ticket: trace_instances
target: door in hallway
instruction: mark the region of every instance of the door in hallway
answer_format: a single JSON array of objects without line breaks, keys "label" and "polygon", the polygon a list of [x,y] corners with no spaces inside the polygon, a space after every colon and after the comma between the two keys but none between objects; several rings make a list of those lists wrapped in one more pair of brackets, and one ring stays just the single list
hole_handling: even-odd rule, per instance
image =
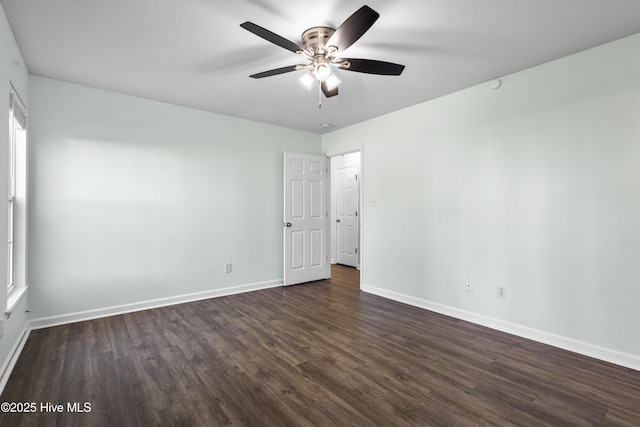
[{"label": "door in hallway", "polygon": [[347,159],[343,164],[337,166],[336,171],[335,178],[337,182],[336,195],[336,235],[337,239],[336,258],[337,263],[354,267],[358,267],[359,261],[358,247],[359,245],[359,219],[358,215],[359,195],[358,175],[359,169],[359,165]]}]

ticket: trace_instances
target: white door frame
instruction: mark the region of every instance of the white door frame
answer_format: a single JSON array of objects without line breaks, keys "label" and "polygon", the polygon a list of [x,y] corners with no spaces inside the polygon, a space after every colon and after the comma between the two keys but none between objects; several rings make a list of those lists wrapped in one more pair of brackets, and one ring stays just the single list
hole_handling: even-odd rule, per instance
[{"label": "white door frame", "polygon": [[[354,208],[356,212],[352,221],[355,221],[356,232],[357,234],[356,251],[351,262],[354,264],[346,264],[359,268],[360,264],[359,236],[360,232],[360,189],[359,180],[361,176],[360,171],[360,152],[352,152],[334,156],[330,158],[331,197],[330,201],[331,205],[330,224],[331,228],[330,232],[331,242],[331,263],[340,263],[340,232],[338,231],[340,227],[339,220],[339,208],[341,204],[340,191],[340,171],[343,171],[342,167],[357,165],[356,178],[356,186],[357,204]],[[344,160],[347,155],[351,159],[348,163]]]},{"label": "white door frame", "polygon": [[[358,182],[359,188],[359,200],[358,204],[359,214],[359,261],[360,279],[359,288],[362,289],[363,285],[365,264],[364,257],[366,249],[364,243],[364,235],[366,214],[364,209],[365,191],[365,171],[364,150],[364,146],[361,146],[360,148],[328,154],[324,154],[328,159],[328,168],[331,172],[331,158],[334,157],[356,152],[360,152],[360,169]],[[333,245],[334,241],[333,242],[334,237],[332,233],[328,233],[328,246]],[[332,198],[329,193],[327,205],[331,213],[332,205]],[[328,187],[331,187],[333,178],[330,172],[328,177],[329,183]],[[329,270],[328,277],[330,277],[330,265]]]},{"label": "white door frame", "polygon": [[[365,171],[364,150],[364,146],[360,146],[360,148],[332,153],[326,154],[329,158],[329,170],[332,171],[331,160],[334,157],[341,156],[347,154],[358,152],[360,153],[360,167],[358,183],[359,189],[358,211],[359,215],[359,259],[360,281],[359,286],[361,290],[363,286],[364,266],[365,266],[364,257],[365,252],[364,239],[365,220],[366,216],[364,209],[365,181]],[[330,243],[333,247],[335,237],[333,233],[329,234],[331,241]],[[329,179],[332,187],[334,178],[331,172]],[[333,200],[329,200],[329,209],[333,209]]]}]

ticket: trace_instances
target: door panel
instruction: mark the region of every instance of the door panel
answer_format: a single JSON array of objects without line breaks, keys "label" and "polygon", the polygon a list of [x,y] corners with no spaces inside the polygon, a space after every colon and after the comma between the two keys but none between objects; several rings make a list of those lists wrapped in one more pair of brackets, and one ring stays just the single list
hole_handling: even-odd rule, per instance
[{"label": "door panel", "polygon": [[310,213],[309,211],[310,218],[319,219],[323,218],[323,214],[322,210],[325,209],[324,202],[325,197],[324,194],[325,190],[322,182],[316,181],[309,182],[310,194]]},{"label": "door panel", "polygon": [[305,239],[303,230],[297,230],[291,232],[290,240],[291,244],[291,252],[290,256],[291,260],[291,270],[300,270],[304,268],[304,243]]},{"label": "door panel", "polygon": [[358,165],[346,165],[337,169],[337,211],[336,215],[337,227],[337,248],[336,263],[357,267],[358,265],[358,246],[359,242],[358,229],[358,183],[357,181]]},{"label": "door panel", "polygon": [[291,188],[291,207],[290,211],[291,219],[302,219],[304,216],[304,181],[297,180],[293,180],[290,182]]},{"label": "door panel", "polygon": [[327,255],[328,241],[327,173],[325,157],[301,153],[285,152],[284,159],[284,284],[289,285],[323,279],[330,277],[330,268]]},{"label": "door panel", "polygon": [[324,246],[324,242],[323,242],[325,238],[323,230],[319,230],[310,230],[310,236],[309,234],[310,242],[310,265],[312,268],[321,267],[323,264]]}]

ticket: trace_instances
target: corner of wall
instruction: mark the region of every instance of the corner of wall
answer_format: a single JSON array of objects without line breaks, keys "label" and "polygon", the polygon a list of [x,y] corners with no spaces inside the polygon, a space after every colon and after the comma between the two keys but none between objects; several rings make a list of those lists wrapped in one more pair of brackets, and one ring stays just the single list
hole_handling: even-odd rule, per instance
[{"label": "corner of wall", "polygon": [[[8,96],[11,83],[23,101],[27,104],[28,98],[28,86],[29,76],[21,54],[1,4],[0,7],[0,93],[4,92]],[[4,324],[5,333],[0,339],[0,393],[3,388],[14,364],[27,337],[28,313],[27,315],[28,294],[16,307],[11,315],[4,315],[5,326]],[[0,187],[1,191],[6,191],[7,185],[7,179],[6,166],[8,162],[6,150],[0,150]],[[8,122],[3,119],[0,123],[0,146],[6,147],[8,143]],[[7,307],[7,292],[0,292],[0,307]],[[6,265],[3,260],[0,264],[0,277],[6,277]],[[7,236],[6,227],[0,227],[0,239],[6,241]],[[5,210],[0,210],[0,223],[6,223],[6,215]],[[0,254],[0,260],[6,259],[6,249],[3,245]]]}]

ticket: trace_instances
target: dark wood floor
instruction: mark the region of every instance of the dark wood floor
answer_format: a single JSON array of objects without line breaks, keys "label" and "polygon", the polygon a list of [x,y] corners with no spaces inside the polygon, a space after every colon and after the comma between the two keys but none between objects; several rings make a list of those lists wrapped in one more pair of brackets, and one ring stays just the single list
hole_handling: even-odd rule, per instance
[{"label": "dark wood floor", "polygon": [[[332,280],[260,291],[33,331],[1,397],[1,402],[36,403],[36,413],[0,413],[1,426],[208,426],[232,425],[245,426],[586,426],[640,426],[640,372],[616,366],[360,292],[357,270],[335,265]],[[63,412],[45,412],[41,404],[63,404]],[[68,403],[85,410],[84,403],[90,403],[90,412],[69,413]]]}]

